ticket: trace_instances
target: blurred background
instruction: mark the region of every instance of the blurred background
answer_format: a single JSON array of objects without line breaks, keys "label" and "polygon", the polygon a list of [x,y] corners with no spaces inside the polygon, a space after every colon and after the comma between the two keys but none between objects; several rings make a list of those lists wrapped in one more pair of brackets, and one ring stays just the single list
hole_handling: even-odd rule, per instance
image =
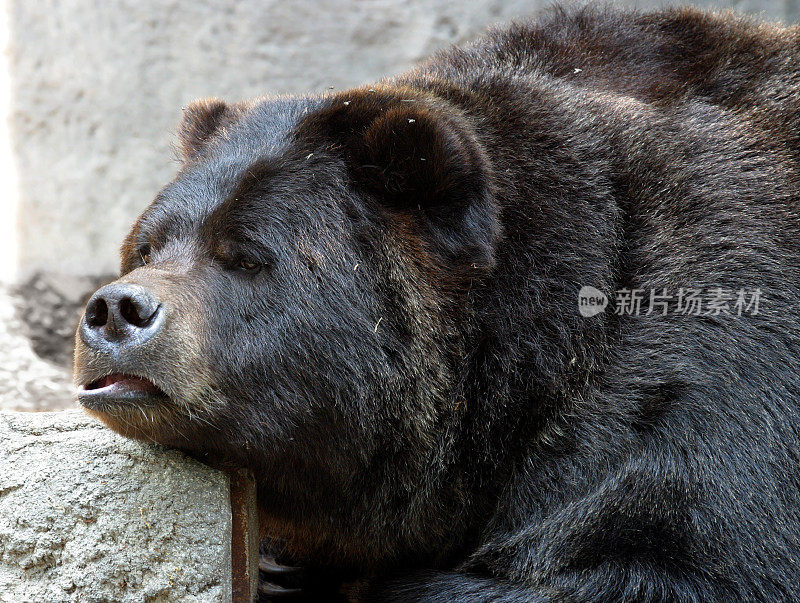
[{"label": "blurred background", "polygon": [[[315,92],[349,87],[402,71],[439,48],[471,38],[491,25],[530,15],[551,3],[534,0],[465,0],[450,2],[430,0],[108,0],[0,0],[0,247],[0,409],[35,410],[55,409],[73,406],[70,381],[72,338],[83,302],[99,284],[112,279],[117,267],[117,250],[131,223],[176,170],[173,131],[183,106],[195,98],[214,96],[233,101],[258,95]],[[800,0],[696,1],[695,5],[755,14],[792,24],[800,18]],[[620,2],[641,8],[654,8],[662,1]]]}]

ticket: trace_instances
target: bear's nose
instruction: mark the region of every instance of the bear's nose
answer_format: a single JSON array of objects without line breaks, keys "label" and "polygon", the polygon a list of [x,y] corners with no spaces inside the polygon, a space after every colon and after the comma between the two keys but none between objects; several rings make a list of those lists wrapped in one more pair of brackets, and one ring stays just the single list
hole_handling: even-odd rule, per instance
[{"label": "bear's nose", "polygon": [[128,283],[113,283],[100,288],[88,302],[80,328],[82,337],[85,343],[95,349],[107,349],[109,345],[121,347],[141,344],[149,339],[157,332],[161,325],[162,306],[145,287]]}]

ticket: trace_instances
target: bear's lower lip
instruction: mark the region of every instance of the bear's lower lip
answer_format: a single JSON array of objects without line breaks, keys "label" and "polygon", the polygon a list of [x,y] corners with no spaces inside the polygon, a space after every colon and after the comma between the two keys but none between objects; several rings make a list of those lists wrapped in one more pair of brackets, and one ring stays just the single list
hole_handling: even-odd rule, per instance
[{"label": "bear's lower lip", "polygon": [[167,397],[165,393],[149,380],[138,376],[119,373],[114,373],[80,387],[78,391],[78,400],[84,407],[100,410],[113,405],[117,406],[121,404],[139,404],[150,401],[156,401]]}]

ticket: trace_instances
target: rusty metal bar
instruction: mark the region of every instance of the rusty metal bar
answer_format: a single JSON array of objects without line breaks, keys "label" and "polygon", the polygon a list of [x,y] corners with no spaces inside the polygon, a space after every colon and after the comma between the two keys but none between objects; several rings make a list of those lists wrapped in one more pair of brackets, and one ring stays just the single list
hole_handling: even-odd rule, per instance
[{"label": "rusty metal bar", "polygon": [[230,499],[232,519],[231,557],[232,603],[251,603],[256,599],[258,582],[259,540],[255,481],[251,473],[245,469],[228,470],[230,478]]}]

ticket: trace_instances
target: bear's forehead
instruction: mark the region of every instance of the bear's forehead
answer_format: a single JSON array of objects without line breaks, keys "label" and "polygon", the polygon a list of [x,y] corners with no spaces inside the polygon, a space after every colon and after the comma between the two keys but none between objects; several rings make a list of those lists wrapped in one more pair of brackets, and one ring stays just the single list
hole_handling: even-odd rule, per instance
[{"label": "bear's forehead", "polygon": [[291,203],[291,197],[298,197],[309,180],[317,180],[316,176],[292,160],[298,149],[293,136],[300,121],[324,103],[323,97],[274,98],[257,101],[233,124],[217,136],[203,160],[184,166],[176,179],[161,191],[143,219],[141,226],[148,228],[158,222],[167,223],[171,229],[185,232],[194,231],[220,210],[246,206],[246,189],[256,181],[272,191],[273,210],[280,210],[282,201]]},{"label": "bear's forehead", "polygon": [[324,106],[327,98],[323,96],[301,96],[295,97],[288,96],[273,98],[263,98],[245,105],[246,110],[219,136],[212,153],[227,157],[241,155],[256,157],[280,152],[290,141],[298,125],[303,118]]}]

